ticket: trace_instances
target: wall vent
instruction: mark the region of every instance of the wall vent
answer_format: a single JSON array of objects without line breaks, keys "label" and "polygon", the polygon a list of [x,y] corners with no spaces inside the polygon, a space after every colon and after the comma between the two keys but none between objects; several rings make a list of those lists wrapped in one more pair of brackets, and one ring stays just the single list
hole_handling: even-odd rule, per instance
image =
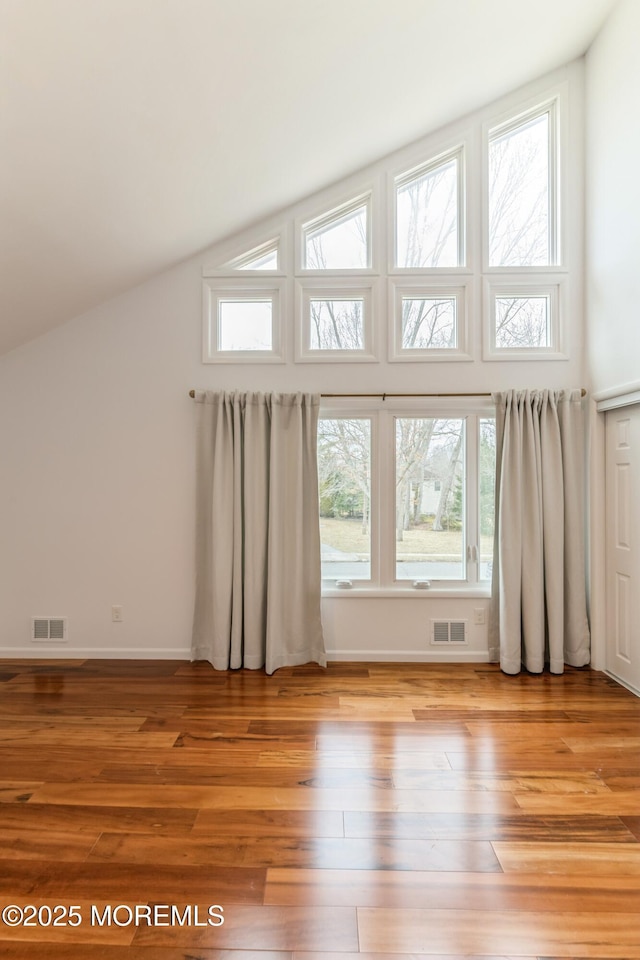
[{"label": "wall vent", "polygon": [[467,642],[466,633],[467,620],[431,620],[431,644],[463,644]]},{"label": "wall vent", "polygon": [[67,639],[67,618],[63,617],[34,617],[32,620],[32,631],[31,640],[34,642],[65,642]]}]

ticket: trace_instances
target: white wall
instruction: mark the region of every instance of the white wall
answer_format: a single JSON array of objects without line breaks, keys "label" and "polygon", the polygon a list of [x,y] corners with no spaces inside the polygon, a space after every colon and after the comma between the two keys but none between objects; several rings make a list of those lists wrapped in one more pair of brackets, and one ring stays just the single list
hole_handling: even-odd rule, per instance
[{"label": "white wall", "polygon": [[[194,411],[189,388],[221,388],[336,391],[484,391],[529,386],[563,387],[581,385],[584,378],[580,264],[575,264],[578,283],[569,326],[569,360],[536,362],[482,362],[478,350],[472,363],[359,364],[209,365],[201,364],[201,274],[203,263],[216,258],[212,250],[0,358],[0,656],[189,656],[194,576]],[[430,617],[473,617],[473,609],[487,604],[483,599],[327,598],[324,610],[329,657],[420,658],[426,653]],[[30,643],[31,616],[68,616],[69,638],[65,646]],[[581,232],[582,159],[576,155],[571,180],[570,230]],[[578,141],[581,121],[580,64],[551,78],[555,81],[571,75],[576,93],[571,120]],[[473,626],[468,654],[480,659],[486,655],[486,628]],[[111,604],[123,605],[123,623],[111,623]],[[547,90],[547,79],[527,91]],[[292,219],[304,206],[287,212]],[[289,324],[290,354],[293,334]]]},{"label": "white wall", "polygon": [[635,0],[620,0],[589,51],[586,60],[586,217],[587,254],[586,258],[588,334],[587,338],[588,370],[593,391],[600,392],[640,381],[640,179],[639,170],[640,144],[640,61],[638,41],[640,34],[640,4]]},{"label": "white wall", "polygon": [[[586,356],[588,384],[596,397],[610,397],[640,389],[640,178],[637,171],[640,152],[640,60],[638,56],[638,38],[640,34],[640,4],[635,0],[619,0],[586,56],[585,84],[586,252]],[[606,503],[605,470],[604,414],[598,414],[592,404],[590,440],[590,476],[591,498],[590,533],[592,654],[594,667],[606,668],[606,569],[604,520]],[[636,572],[636,581],[640,583],[640,570]]]}]

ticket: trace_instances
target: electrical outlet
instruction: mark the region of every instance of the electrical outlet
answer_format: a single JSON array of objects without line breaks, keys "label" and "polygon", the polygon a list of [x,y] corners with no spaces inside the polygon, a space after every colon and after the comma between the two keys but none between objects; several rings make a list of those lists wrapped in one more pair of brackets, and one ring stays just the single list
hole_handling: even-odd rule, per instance
[{"label": "electrical outlet", "polygon": [[121,605],[113,605],[112,608],[112,622],[123,622],[123,609]]},{"label": "electrical outlet", "polygon": [[485,625],[485,608],[474,608],[473,612],[474,616],[473,622],[477,625]]}]

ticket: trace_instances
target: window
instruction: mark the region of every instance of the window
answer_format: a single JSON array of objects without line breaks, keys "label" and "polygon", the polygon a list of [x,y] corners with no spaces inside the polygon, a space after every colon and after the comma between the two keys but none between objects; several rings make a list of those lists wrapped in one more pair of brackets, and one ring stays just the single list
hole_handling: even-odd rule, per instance
[{"label": "window", "polygon": [[315,298],[309,300],[310,350],[338,350],[361,351],[364,347],[364,301],[362,297],[347,299],[337,299]]},{"label": "window", "polygon": [[302,225],[302,265],[305,270],[323,271],[328,270],[362,270],[371,267],[370,214],[371,196],[358,198]]},{"label": "window", "polygon": [[396,178],[396,203],[395,208],[396,230],[396,244],[395,267],[408,269],[447,268],[458,267],[465,260],[461,250],[462,233],[461,224],[461,188],[462,150],[423,165]]},{"label": "window", "polygon": [[425,285],[424,281],[414,278],[407,278],[400,282],[389,281],[390,341],[389,359],[393,361],[440,360],[460,360],[471,359],[468,349],[468,322],[469,284],[454,285],[447,283]]},{"label": "window", "polygon": [[[395,499],[395,580],[464,580],[464,498],[465,478],[464,455],[464,419],[414,417],[395,417],[395,464],[396,476]],[[428,480],[434,481],[432,490]],[[434,489],[439,480],[439,491]]]},{"label": "window", "polygon": [[479,451],[478,456],[479,466],[478,489],[480,564],[480,579],[484,581],[491,580],[493,559],[495,479],[496,441],[496,427],[495,418],[484,417],[479,420]]},{"label": "window", "polygon": [[488,178],[487,183],[488,215],[486,223],[488,274],[485,278],[483,360],[543,360],[566,359],[563,331],[566,308],[563,280],[558,279],[560,256],[558,197],[558,136],[559,100],[555,99],[488,129],[486,141]]},{"label": "window", "polygon": [[[567,361],[569,347],[580,342],[581,265],[580,228],[581,195],[579,123],[569,122],[568,105],[574,98],[572,77],[579,69],[567,68],[567,82],[554,82],[553,90],[536,82],[527,100],[510,97],[497,107],[487,107],[333,187],[301,202],[217,246],[202,271],[205,279],[204,362],[330,364],[385,364],[391,375],[381,380],[356,367],[349,390],[398,389],[401,376],[396,364],[406,364],[407,383],[422,390],[429,380],[419,379],[420,367],[433,370],[439,388],[445,381],[435,363]],[[451,389],[478,386],[477,367],[457,367]],[[560,176],[575,163],[576,176]],[[580,108],[580,80],[575,87]],[[503,370],[502,385],[510,380]]]},{"label": "window", "polygon": [[349,282],[336,278],[328,282],[318,279],[313,281],[301,281],[297,284],[298,292],[298,334],[297,359],[311,361],[376,361],[374,316],[377,287],[377,281],[372,279],[357,287]]},{"label": "window", "polygon": [[490,130],[488,148],[489,178],[488,190],[489,196],[489,265],[499,267],[523,267],[548,266],[556,263],[555,164],[555,103],[543,109]]},{"label": "window", "polygon": [[495,466],[495,423],[490,408],[482,414],[483,405],[463,411],[460,401],[452,401],[450,410],[436,410],[433,401],[416,401],[410,406],[396,399],[367,405],[361,400],[355,413],[343,406],[335,411],[323,410],[319,423],[318,446],[323,579],[328,589],[378,588],[395,590],[476,588],[491,578],[493,529],[493,473]]},{"label": "window", "polygon": [[234,269],[242,270],[277,271],[279,268],[280,247],[279,239],[277,238],[250,251],[246,254],[233,260],[230,265]]},{"label": "window", "polygon": [[401,311],[401,350],[426,349],[455,349],[457,345],[457,305],[455,296],[402,296]]},{"label": "window", "polygon": [[249,298],[245,296],[241,298],[228,296],[218,298],[218,341],[220,351],[271,351],[273,347],[273,304],[270,298],[260,299],[256,296]]},{"label": "window", "polygon": [[204,331],[203,362],[277,362],[283,359],[281,348],[280,323],[281,301],[284,288],[282,281],[273,279],[268,285],[255,286],[239,283],[235,284],[229,280],[219,283],[208,279],[204,284]]},{"label": "window", "polygon": [[286,222],[276,225],[270,224],[269,228],[253,230],[242,239],[234,239],[223,244],[219,254],[207,259],[203,266],[203,277],[242,277],[243,283],[249,278],[259,280],[272,275],[282,276],[286,273],[291,240],[291,223]]},{"label": "window", "polygon": [[563,286],[560,282],[536,282],[526,278],[503,283],[487,282],[485,308],[488,319],[488,337],[485,344],[485,359],[498,359],[502,358],[534,360],[565,357],[562,347],[559,320],[560,303]]},{"label": "window", "polygon": [[548,296],[513,297],[495,296],[495,342],[497,348],[522,347],[540,348],[550,346],[550,304]]},{"label": "window", "polygon": [[323,576],[335,580],[371,580],[371,419],[364,417],[345,417],[327,418],[321,417],[318,428],[318,451],[320,526]]}]

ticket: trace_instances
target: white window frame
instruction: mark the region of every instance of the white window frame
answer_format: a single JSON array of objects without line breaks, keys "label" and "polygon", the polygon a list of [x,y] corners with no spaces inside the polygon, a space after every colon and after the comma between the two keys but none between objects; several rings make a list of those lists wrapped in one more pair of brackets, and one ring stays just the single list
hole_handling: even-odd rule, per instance
[{"label": "white window frame", "polygon": [[[218,280],[210,279],[203,279],[203,363],[284,363],[286,359],[281,317],[285,315],[286,305],[285,301],[286,285],[285,279],[265,277],[259,280],[227,278]],[[242,301],[270,300],[272,305],[272,348],[268,350],[222,350],[219,343],[219,328],[218,323],[220,302],[231,299]]]},{"label": "white window frame", "polygon": [[[388,250],[388,272],[390,276],[397,275],[403,276],[469,273],[467,242],[467,221],[468,217],[467,204],[467,159],[470,148],[470,138],[468,137],[449,145],[426,160],[423,151],[421,159],[390,172],[388,179],[389,207]],[[436,267],[402,267],[397,265],[397,192],[399,187],[436,169],[454,158],[458,159],[457,207],[458,213],[458,262],[456,266]]]},{"label": "white window frame", "polygon": [[[371,580],[351,579],[351,585],[337,586],[338,578],[323,577],[323,596],[377,596],[427,599],[439,596],[470,596],[485,597],[490,594],[490,582],[479,579],[480,566],[479,553],[480,531],[479,492],[480,465],[479,458],[479,420],[495,417],[495,406],[490,398],[391,398],[344,400],[323,399],[320,412],[320,419],[346,419],[371,418]],[[395,417],[465,419],[465,460],[466,472],[464,529],[466,580],[431,580],[428,589],[415,588],[409,580],[396,580],[395,523],[396,468],[395,461]]]},{"label": "white window frame", "polygon": [[[396,278],[389,279],[388,315],[389,355],[389,362],[473,361],[469,318],[473,311],[472,294],[472,281],[458,278],[458,282],[448,279],[433,277],[428,280],[414,277]],[[405,297],[418,299],[425,298],[456,298],[456,322],[457,344],[456,348],[419,348],[411,349],[402,347],[402,302]]]},{"label": "white window frame", "polygon": [[[295,356],[296,362],[379,362],[377,349],[378,339],[377,329],[379,310],[379,284],[376,278],[366,279],[359,283],[349,279],[333,278],[316,278],[312,279],[297,279],[296,284],[296,325]],[[310,308],[310,301],[315,299],[326,300],[336,300],[363,299],[363,328],[364,346],[362,350],[311,349]]]},{"label": "white window frame", "polygon": [[[484,291],[483,360],[488,361],[534,361],[567,360],[566,339],[562,318],[566,311],[566,284],[564,280],[554,277],[510,276],[506,278],[485,278]],[[496,342],[496,299],[505,297],[526,298],[548,297],[549,301],[550,315],[549,319],[550,335],[550,345],[543,347],[497,347]]]},{"label": "white window frame", "polygon": [[[240,241],[235,237],[222,247],[220,258],[212,262],[206,261],[202,273],[203,278],[231,278],[243,282],[247,279],[262,279],[274,277],[287,277],[291,271],[291,223],[287,221],[274,226],[272,230],[251,231]],[[261,250],[277,245],[278,251],[278,270],[253,270],[241,268],[242,263],[259,255]]]},{"label": "white window frame", "polygon": [[[563,196],[560,186],[566,176],[564,158],[567,153],[566,135],[567,121],[567,84],[562,84],[553,93],[534,98],[527,103],[491,119],[482,125],[482,175],[483,179],[482,202],[483,237],[482,242],[482,270],[485,275],[514,273],[547,274],[555,272],[566,272],[566,256],[562,209]],[[549,265],[491,265],[489,261],[489,152],[490,142],[496,135],[502,136],[548,113],[549,119]]]},{"label": "white window frame", "polygon": [[[377,197],[378,190],[375,184],[371,183],[335,200],[327,199],[317,207],[315,213],[296,219],[295,224],[296,243],[294,268],[296,276],[305,277],[331,277],[376,275],[378,271],[379,253],[378,232],[380,228],[378,212],[380,206]],[[308,232],[339,220],[360,207],[366,207],[367,229],[367,245],[368,261],[366,267],[356,268],[332,268],[322,269],[306,267],[306,240]]]},{"label": "white window frame", "polygon": [[[228,265],[230,269],[242,271],[243,274],[258,275],[263,275],[276,274],[280,272],[280,262],[281,258],[280,241],[280,237],[274,237],[271,240],[257,246],[230,261]],[[264,269],[244,267],[244,265],[262,257],[271,252],[276,252],[278,266],[274,268],[268,268]]]}]

